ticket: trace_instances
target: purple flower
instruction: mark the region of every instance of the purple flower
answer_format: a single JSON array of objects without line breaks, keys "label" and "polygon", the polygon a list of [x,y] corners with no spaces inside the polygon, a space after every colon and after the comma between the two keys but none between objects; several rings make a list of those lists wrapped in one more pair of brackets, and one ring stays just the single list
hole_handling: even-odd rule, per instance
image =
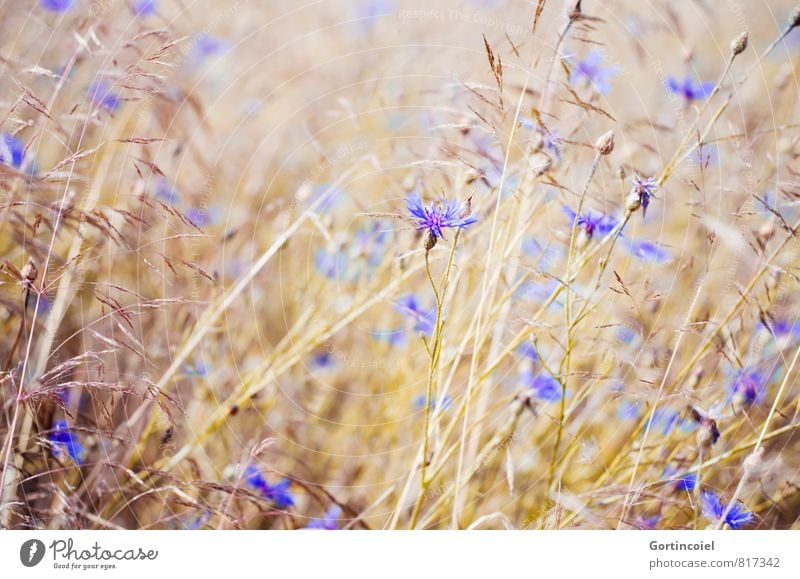
[{"label": "purple flower", "polygon": [[642,208],[643,216],[646,216],[646,212],[652,197],[657,187],[657,182],[655,178],[651,177],[647,178],[643,178],[638,175],[634,175],[632,179],[633,185],[631,196],[637,198]]},{"label": "purple flower", "polygon": [[331,352],[327,350],[319,350],[312,355],[310,359],[310,366],[315,369],[321,369],[330,367],[334,365],[335,360]]},{"label": "purple flower", "polygon": [[74,463],[81,465],[85,459],[86,451],[85,447],[81,444],[77,435],[70,431],[66,421],[62,420],[58,420],[54,422],[52,431],[49,435],[49,440],[52,446],[51,453],[57,457],[66,454]]},{"label": "purple flower", "polygon": [[737,374],[730,388],[730,398],[734,404],[743,408],[751,406],[763,400],[766,390],[767,377],[756,369],[742,369]]},{"label": "purple flower", "polygon": [[672,480],[672,483],[676,489],[686,492],[691,492],[697,485],[697,473],[688,473],[675,477],[677,471],[674,467],[668,466],[664,471],[663,476]]},{"label": "purple flower", "polygon": [[396,308],[402,313],[410,317],[415,322],[414,331],[425,335],[429,335],[433,332],[437,311],[436,307],[430,310],[426,311],[422,308],[414,294],[409,294],[398,299],[396,303]]},{"label": "purple flower", "polygon": [[321,518],[313,519],[306,527],[306,529],[331,530],[338,530],[338,520],[342,514],[342,509],[337,505],[332,505]]},{"label": "purple flower", "polygon": [[[445,395],[443,399],[433,398],[430,402],[430,408],[433,410],[439,407],[443,410],[447,410],[452,404],[452,399],[449,395]],[[427,397],[425,394],[421,394],[414,399],[413,404],[414,408],[418,410],[425,408],[425,402]]]},{"label": "purple flower", "polygon": [[518,346],[517,351],[518,354],[524,357],[534,361],[538,361],[540,359],[537,351],[533,344],[529,341],[526,341]]},{"label": "purple flower", "polygon": [[544,372],[540,372],[535,375],[533,371],[527,370],[522,373],[522,379],[533,392],[538,399],[548,402],[556,402],[561,399],[563,393],[561,384],[552,376],[548,373]]},{"label": "purple flower", "polygon": [[442,206],[431,204],[423,207],[419,191],[414,191],[406,198],[406,207],[416,224],[418,230],[425,230],[434,238],[444,238],[443,228],[457,228],[462,229],[478,221],[475,217],[467,214],[469,209],[463,204],[455,200],[448,201]]},{"label": "purple flower", "polygon": [[143,17],[155,14],[158,8],[157,0],[133,0],[131,7],[133,12],[136,16]]},{"label": "purple flower", "polygon": [[622,398],[619,402],[616,413],[618,418],[625,420],[632,420],[638,417],[641,410],[641,403],[637,401],[630,401]]},{"label": "purple flower", "polygon": [[686,101],[701,100],[707,98],[711,93],[715,85],[713,81],[694,83],[691,76],[688,75],[681,81],[671,76],[667,78],[667,88],[671,93],[681,95]]},{"label": "purple flower", "polygon": [[665,437],[678,423],[680,417],[678,412],[674,410],[666,408],[659,408],[653,413],[651,421],[650,420],[647,427],[659,429]]},{"label": "purple flower", "polygon": [[169,205],[176,205],[180,198],[179,192],[164,178],[159,176],[156,180],[154,191],[155,197],[160,200]]},{"label": "purple flower", "polygon": [[206,33],[197,36],[191,51],[191,58],[194,62],[198,62],[210,57],[219,55],[230,50],[230,43],[225,40],[216,37]]},{"label": "purple flower", "polygon": [[576,63],[570,75],[570,83],[574,85],[584,82],[594,88],[595,91],[600,94],[608,94],[611,90],[610,80],[619,73],[619,69],[617,66],[603,67],[601,65],[603,58],[599,52],[593,50],[588,53],[584,59]]},{"label": "purple flower", "polygon": [[563,206],[563,211],[570,219],[573,225],[577,222],[577,227],[585,232],[588,238],[592,238],[595,233],[605,236],[615,228],[618,222],[613,218],[604,214],[592,211],[586,213],[579,216],[567,206]]},{"label": "purple flower", "polygon": [[256,466],[251,464],[247,466],[244,475],[245,482],[259,492],[263,497],[274,505],[277,509],[285,509],[294,505],[294,499],[289,491],[291,480],[287,478],[283,479],[275,485],[268,483],[261,472]]},{"label": "purple flower", "polygon": [[93,104],[98,105],[110,112],[114,112],[121,106],[122,100],[119,94],[113,91],[110,85],[105,80],[95,80],[90,86],[88,90],[88,94]]},{"label": "purple flower", "polygon": [[18,169],[22,166],[24,159],[25,146],[23,142],[11,134],[6,132],[0,136],[0,163],[8,165]]},{"label": "purple flower", "polygon": [[39,5],[43,8],[50,11],[57,12],[64,12],[70,10],[74,5],[76,0],[40,0]]},{"label": "purple flower", "polygon": [[642,261],[661,264],[669,260],[671,256],[668,251],[659,245],[644,239],[640,240],[634,240],[624,239],[624,242],[632,255]]},{"label": "purple flower", "polygon": [[529,130],[535,131],[541,136],[542,142],[542,147],[546,150],[551,152],[559,160],[561,159],[562,155],[560,144],[561,140],[558,133],[555,129],[549,130],[545,127],[538,124],[532,119],[525,117],[520,120],[521,126]]},{"label": "purple flower", "polygon": [[[753,515],[746,506],[739,502],[729,507],[722,502],[715,492],[711,491],[705,491],[700,494],[701,507],[703,515],[712,522],[719,522],[725,515],[725,521],[731,529],[736,530],[749,523],[753,520]],[[727,515],[724,513],[728,511]]]}]

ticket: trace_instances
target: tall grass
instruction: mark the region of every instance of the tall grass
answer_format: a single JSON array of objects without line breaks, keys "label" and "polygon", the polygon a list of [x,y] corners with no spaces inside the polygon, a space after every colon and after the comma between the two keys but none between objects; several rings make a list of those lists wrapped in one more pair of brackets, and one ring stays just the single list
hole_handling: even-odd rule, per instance
[{"label": "tall grass", "polygon": [[[797,12],[789,1],[640,3],[455,1],[426,3],[380,0],[297,2],[155,2],[156,11],[136,13],[142,3],[77,1],[61,12],[47,2],[0,3],[1,320],[0,521],[5,528],[87,528],[592,529],[799,528],[800,509],[797,443],[800,341],[798,242]],[[429,206],[452,204],[478,221],[432,238],[407,211],[412,190]],[[744,525],[730,515],[750,512]]]}]

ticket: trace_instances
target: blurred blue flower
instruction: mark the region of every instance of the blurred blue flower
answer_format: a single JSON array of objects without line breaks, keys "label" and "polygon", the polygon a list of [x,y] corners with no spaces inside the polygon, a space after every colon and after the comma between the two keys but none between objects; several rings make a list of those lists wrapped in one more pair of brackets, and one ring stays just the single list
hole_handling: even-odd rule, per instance
[{"label": "blurred blue flower", "polygon": [[667,436],[678,423],[680,418],[679,412],[668,408],[658,408],[652,415],[652,417],[648,423],[648,428],[660,430],[663,435]]},{"label": "blurred blue flower", "polygon": [[733,401],[736,405],[745,408],[762,401],[766,392],[766,385],[769,377],[755,369],[741,369],[736,375],[731,385],[729,395],[729,401]]},{"label": "blurred blue flower", "polygon": [[661,264],[669,260],[671,256],[669,252],[659,245],[645,239],[635,240],[623,238],[624,243],[632,255],[642,261]]},{"label": "blurred blue flower", "polygon": [[686,492],[690,492],[693,491],[697,484],[697,473],[686,473],[676,477],[677,469],[669,465],[664,471],[662,475],[663,477],[671,480],[676,489]]},{"label": "blurred blue flower", "polygon": [[310,357],[309,364],[312,369],[322,369],[332,367],[335,363],[335,359],[331,352],[327,350],[318,350]]},{"label": "blurred blue flower", "polygon": [[634,175],[632,179],[633,185],[631,195],[636,197],[642,206],[643,217],[646,217],[646,213],[652,197],[657,187],[657,182],[655,178],[651,177],[647,178],[643,178],[638,175]]},{"label": "blurred blue flower", "polygon": [[682,96],[687,102],[695,100],[702,100],[709,97],[716,83],[712,81],[694,83],[691,76],[687,74],[683,80],[679,80],[671,76],[667,80],[667,88],[669,92]]},{"label": "blurred blue flower", "polygon": [[545,371],[541,371],[537,373],[527,369],[522,372],[522,382],[532,389],[535,396],[539,399],[546,402],[558,402],[562,397],[562,386],[555,378]]},{"label": "blurred blue flower", "polygon": [[0,138],[0,163],[8,165],[18,169],[22,166],[24,159],[25,146],[23,142],[12,134],[5,132]]},{"label": "blurred blue flower", "polygon": [[294,499],[289,490],[292,481],[286,477],[274,485],[268,483],[261,472],[256,466],[251,464],[247,466],[244,475],[245,482],[260,493],[264,498],[273,504],[276,508],[283,509],[289,508],[295,504]]},{"label": "blurred blue flower", "polygon": [[39,5],[43,8],[50,11],[57,12],[64,12],[70,10],[75,4],[76,0],[40,0]]},{"label": "blurred blue flower", "polygon": [[158,8],[158,4],[157,0],[133,0],[131,7],[133,12],[136,16],[143,17],[149,16],[155,14]]},{"label": "blurred blue flower", "polygon": [[[721,520],[728,508],[714,491],[705,491],[700,494],[701,509],[704,516],[712,522],[717,522]],[[725,521],[731,529],[736,530],[749,523],[753,520],[753,515],[746,506],[738,502],[731,506],[729,511],[725,517]]]},{"label": "blurred blue flower", "polygon": [[611,232],[618,224],[617,220],[607,215],[593,211],[589,211],[579,216],[567,206],[562,207],[564,212],[570,219],[570,224],[574,226],[577,218],[577,227],[583,230],[590,239],[595,233],[604,236]]},{"label": "blurred blue flower", "polygon": [[603,57],[598,51],[590,50],[583,60],[576,62],[570,74],[570,83],[576,85],[584,82],[594,88],[595,91],[600,94],[607,94],[611,92],[611,79],[619,73],[619,68],[615,65],[607,67],[602,66]]},{"label": "blurred blue flower", "polygon": [[190,53],[190,58],[193,62],[198,63],[210,57],[219,56],[229,51],[231,47],[230,43],[226,40],[214,36],[207,33],[203,33],[196,37]]},{"label": "blurred blue flower", "polygon": [[52,430],[48,437],[51,444],[51,451],[53,455],[57,457],[66,454],[75,464],[82,465],[86,454],[86,449],[80,442],[77,434],[71,432],[65,420],[56,420],[53,424]]},{"label": "blurred blue flower", "polygon": [[[432,410],[437,408],[438,405],[443,410],[447,410],[452,404],[452,399],[449,395],[445,395],[443,399],[440,400],[434,397],[430,402],[430,407]],[[420,410],[424,408],[427,396],[424,393],[414,398],[413,405],[414,409]]]},{"label": "blurred blue flower", "polygon": [[93,104],[98,105],[110,112],[118,110],[122,103],[120,95],[113,91],[112,87],[104,80],[100,79],[94,81],[90,86],[87,93]]},{"label": "blurred blue flower", "polygon": [[426,230],[432,237],[444,239],[443,228],[465,228],[478,221],[475,217],[468,213],[468,208],[462,203],[455,200],[448,201],[442,206],[437,206],[432,203],[427,206],[423,206],[419,191],[413,191],[406,199],[406,207],[416,224],[418,230]]},{"label": "blurred blue flower", "polygon": [[155,179],[154,196],[158,199],[169,205],[176,205],[180,199],[180,193],[164,178],[160,176]]},{"label": "blurred blue flower", "polygon": [[551,152],[559,161],[562,156],[562,151],[560,145],[561,140],[556,129],[549,130],[545,127],[538,124],[535,120],[528,117],[522,117],[519,124],[524,128],[536,132],[541,136],[542,142],[542,146],[545,150]]},{"label": "blurred blue flower", "polygon": [[414,331],[425,335],[429,335],[433,333],[437,312],[436,306],[430,310],[425,311],[414,294],[408,294],[398,299],[395,305],[398,311],[414,320]]},{"label": "blurred blue flower", "polygon": [[641,411],[641,403],[637,401],[630,401],[625,399],[621,399],[617,407],[617,417],[623,420],[632,420],[638,417]]},{"label": "blurred blue flower", "polygon": [[359,31],[363,33],[372,29],[375,25],[378,19],[396,12],[397,8],[397,4],[395,0],[362,0],[356,4],[356,12],[358,19],[357,26]]},{"label": "blurred blue flower", "polygon": [[305,529],[332,530],[339,530],[338,521],[342,514],[342,509],[337,505],[332,505],[325,513],[322,517],[311,520]]},{"label": "blurred blue flower", "polygon": [[519,355],[534,361],[538,361],[540,359],[535,347],[532,342],[527,340],[517,347],[517,352]]}]

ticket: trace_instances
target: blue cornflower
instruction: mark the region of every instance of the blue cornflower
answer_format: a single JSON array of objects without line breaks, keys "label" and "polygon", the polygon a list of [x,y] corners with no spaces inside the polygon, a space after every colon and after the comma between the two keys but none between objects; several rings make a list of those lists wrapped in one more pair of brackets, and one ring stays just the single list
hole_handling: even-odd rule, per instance
[{"label": "blue cornflower", "polygon": [[638,209],[639,205],[642,208],[643,216],[645,216],[652,197],[657,187],[657,182],[655,178],[651,177],[647,178],[643,178],[638,175],[634,175],[632,179],[633,185],[627,206],[632,210]]},{"label": "blue cornflower", "polygon": [[800,337],[800,323],[782,319],[772,320],[768,328],[765,323],[762,325],[773,333],[776,338],[793,337]]},{"label": "blue cornflower", "polygon": [[43,8],[50,11],[57,12],[63,12],[67,11],[72,8],[76,0],[40,0],[39,5]]},{"label": "blue cornflower", "polygon": [[527,358],[534,361],[538,361],[540,358],[536,349],[534,345],[530,341],[526,341],[519,345],[517,349],[517,353],[525,358]]},{"label": "blue cornflower", "polygon": [[671,93],[680,95],[688,102],[695,100],[702,100],[709,97],[715,85],[713,81],[694,83],[691,76],[687,75],[682,81],[670,76],[667,80],[667,88]]},{"label": "blue cornflower", "polygon": [[544,149],[552,153],[560,161],[562,154],[560,144],[561,140],[558,131],[554,129],[550,130],[539,124],[533,119],[526,117],[520,118],[520,125],[529,130],[536,131],[540,136],[542,140],[541,144]]},{"label": "blue cornflower", "polygon": [[430,310],[425,311],[418,301],[414,294],[409,294],[398,299],[396,303],[396,308],[402,313],[409,316],[415,322],[414,331],[425,335],[429,335],[433,332],[437,311],[436,306]]},{"label": "blue cornflower", "polygon": [[433,239],[440,238],[444,239],[443,228],[457,228],[462,229],[476,222],[476,218],[469,213],[469,208],[462,203],[455,200],[448,201],[442,206],[437,206],[432,203],[426,207],[422,203],[419,191],[413,191],[406,199],[406,207],[416,224],[418,230],[425,230]]},{"label": "blue cornflower", "polygon": [[638,240],[634,240],[623,238],[625,244],[632,255],[642,261],[656,263],[664,263],[670,259],[670,253],[659,245],[650,241],[642,239]]},{"label": "blue cornflower", "polygon": [[583,214],[578,215],[567,206],[563,206],[563,211],[570,219],[573,226],[577,221],[577,227],[585,232],[586,236],[591,239],[594,234],[597,233],[604,236],[611,232],[617,225],[617,220],[607,215],[593,211],[589,211]]},{"label": "blue cornflower", "polygon": [[268,483],[261,472],[256,466],[251,464],[247,466],[244,475],[245,482],[259,492],[262,496],[273,504],[276,508],[283,509],[288,508],[294,505],[294,499],[289,490],[292,481],[286,477],[274,485]]},{"label": "blue cornflower", "polygon": [[648,427],[658,429],[666,436],[678,424],[680,416],[678,412],[672,409],[666,408],[657,408],[652,416],[652,420],[648,422]]},{"label": "blue cornflower", "polygon": [[632,420],[638,417],[641,411],[641,402],[622,399],[619,402],[616,413],[617,417],[623,420]]},{"label": "blue cornflower", "polygon": [[664,470],[663,477],[671,479],[673,485],[680,491],[689,492],[693,491],[697,484],[697,473],[688,473],[678,476],[674,476],[678,471],[673,467],[669,466]]},{"label": "blue cornflower", "polygon": [[136,16],[143,17],[155,14],[158,8],[157,0],[133,0],[131,7],[133,12]]},{"label": "blue cornflower", "polygon": [[157,177],[154,189],[154,196],[168,205],[176,205],[180,199],[180,194],[164,177]]},{"label": "blue cornflower", "polygon": [[532,389],[534,394],[537,398],[546,402],[558,402],[562,397],[562,386],[555,378],[548,373],[544,372],[540,372],[534,375],[534,371],[529,370],[522,371],[522,380],[528,387]]},{"label": "blue cornflower", "polygon": [[25,146],[23,142],[10,133],[3,133],[0,137],[0,163],[8,165],[18,169],[22,166],[24,159]]},{"label": "blue cornflower", "polygon": [[312,355],[310,359],[310,366],[315,369],[321,369],[330,367],[334,365],[335,361],[331,351],[325,350],[319,350]]},{"label": "blue cornflower", "polygon": [[608,94],[611,90],[610,80],[619,73],[619,69],[616,65],[603,68],[601,65],[603,58],[599,52],[592,50],[586,56],[583,60],[577,62],[571,72],[570,77],[570,83],[574,85],[584,82],[593,87],[596,92],[600,94]]},{"label": "blue cornflower", "polygon": [[[717,522],[725,516],[725,521],[731,529],[736,530],[749,523],[753,520],[753,513],[743,504],[738,502],[730,507],[724,504],[714,491],[705,491],[700,494],[701,507],[703,515],[712,522]],[[725,515],[726,509],[729,512]]]},{"label": "blue cornflower", "polygon": [[86,451],[85,447],[81,444],[78,437],[75,433],[71,432],[65,420],[58,420],[54,422],[52,431],[49,435],[49,440],[52,446],[52,454],[57,457],[64,453],[76,464],[81,465],[85,459]]},{"label": "blue cornflower", "polygon": [[120,95],[113,91],[110,85],[105,80],[95,80],[90,86],[87,93],[93,104],[98,105],[110,112],[114,112],[121,106],[122,102]]},{"label": "blue cornflower", "polygon": [[[449,395],[445,395],[443,399],[440,400],[434,397],[430,402],[430,408],[433,410],[439,407],[443,410],[447,410],[452,404],[452,399]],[[413,404],[414,408],[418,410],[425,408],[425,402],[427,397],[425,394],[421,394],[414,399]]]},{"label": "blue cornflower", "polygon": [[210,57],[219,55],[230,50],[230,43],[227,41],[206,33],[197,36],[191,51],[191,57],[193,61],[198,62]]},{"label": "blue cornflower", "polygon": [[730,388],[730,399],[737,408],[746,408],[763,400],[766,390],[766,385],[768,377],[759,371],[754,369],[742,369],[737,374]]},{"label": "blue cornflower", "polygon": [[342,509],[337,505],[332,505],[321,518],[313,519],[306,527],[306,529],[331,530],[338,530],[338,520],[342,514]]}]

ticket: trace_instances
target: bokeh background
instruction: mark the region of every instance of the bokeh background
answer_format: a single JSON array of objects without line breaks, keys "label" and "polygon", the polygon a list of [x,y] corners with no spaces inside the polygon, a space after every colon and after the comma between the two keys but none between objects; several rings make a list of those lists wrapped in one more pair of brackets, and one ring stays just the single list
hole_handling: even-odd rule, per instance
[{"label": "bokeh background", "polygon": [[[0,521],[8,528],[351,528],[798,528],[798,293],[798,38],[789,1],[504,1],[323,0],[313,1],[0,0],[0,249],[2,495]],[[413,189],[428,203],[468,202],[478,223],[438,241],[429,253],[405,206]],[[626,202],[636,175],[659,180],[648,208],[626,215]],[[597,156],[595,142],[612,130],[614,151]],[[581,216],[612,225],[592,230],[569,216],[581,206]],[[747,30],[748,47],[731,60],[730,42]],[[440,325],[431,279],[443,296]]]}]

